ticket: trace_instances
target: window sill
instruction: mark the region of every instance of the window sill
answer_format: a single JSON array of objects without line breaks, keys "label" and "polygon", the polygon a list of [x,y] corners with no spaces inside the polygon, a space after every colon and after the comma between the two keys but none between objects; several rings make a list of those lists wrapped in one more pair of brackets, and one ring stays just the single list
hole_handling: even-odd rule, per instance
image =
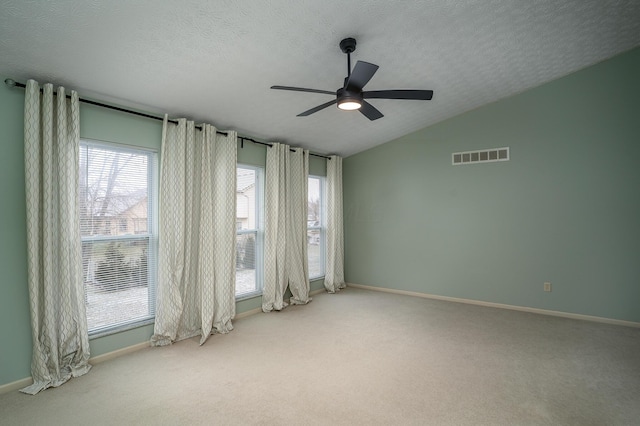
[{"label": "window sill", "polygon": [[148,325],[154,323],[156,317],[152,317],[143,320],[125,324],[120,326],[105,328],[94,331],[89,332],[89,340],[91,340],[126,331]]},{"label": "window sill", "polygon": [[236,302],[254,298],[263,296],[262,295],[262,291],[258,291],[247,293],[245,293],[238,295],[235,296],[235,300]]}]

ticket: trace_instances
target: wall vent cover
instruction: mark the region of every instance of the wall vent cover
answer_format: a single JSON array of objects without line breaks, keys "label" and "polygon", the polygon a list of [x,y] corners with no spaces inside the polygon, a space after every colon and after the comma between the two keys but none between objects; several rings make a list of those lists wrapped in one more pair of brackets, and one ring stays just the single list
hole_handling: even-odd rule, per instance
[{"label": "wall vent cover", "polygon": [[460,165],[478,163],[505,161],[509,161],[510,158],[509,147],[503,147],[499,148],[488,149],[484,150],[470,151],[452,153],[452,165]]}]

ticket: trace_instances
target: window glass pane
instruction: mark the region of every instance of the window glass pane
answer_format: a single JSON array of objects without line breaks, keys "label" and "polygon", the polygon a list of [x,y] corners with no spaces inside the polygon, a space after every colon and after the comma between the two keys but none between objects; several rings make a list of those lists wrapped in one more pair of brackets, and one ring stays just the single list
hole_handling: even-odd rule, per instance
[{"label": "window glass pane", "polygon": [[81,145],[80,166],[80,226],[82,238],[83,274],[84,279],[88,328],[91,333],[154,317],[154,297],[156,269],[156,236],[152,233],[154,220],[152,182],[156,166],[155,153],[95,144],[83,141]]},{"label": "window glass pane", "polygon": [[238,233],[236,243],[236,296],[240,297],[259,293],[262,288],[262,243],[261,216],[262,212],[261,189],[259,183],[261,179],[261,169],[248,166],[237,166],[236,206],[236,229]]},{"label": "window glass pane", "polygon": [[237,202],[236,217],[236,229],[241,230],[256,229],[256,169],[237,168],[237,189],[236,196]]},{"label": "window glass pane", "polygon": [[316,178],[310,177],[308,181],[308,209],[307,226],[310,227],[316,226],[320,226],[321,216],[321,208],[320,185],[320,179]]},{"label": "window glass pane", "polygon": [[151,295],[149,291],[149,260],[148,255],[149,243],[148,238],[125,241],[86,241],[82,243],[83,257],[83,270],[86,286],[86,307],[89,330],[97,329],[148,318],[150,316],[149,305]]},{"label": "window glass pane", "polygon": [[308,258],[309,274],[310,278],[317,277],[324,275],[324,269],[321,261],[322,257],[320,240],[321,236],[321,230],[308,230],[307,236],[308,244]]},{"label": "window glass pane", "polygon": [[259,289],[257,285],[256,274],[256,239],[254,233],[243,234],[237,235],[236,260],[236,295],[241,295],[255,292]]},{"label": "window glass pane", "polygon": [[140,224],[147,221],[148,195],[148,155],[135,152],[120,151],[84,145],[80,161],[80,224],[82,236],[103,235],[123,235],[136,233],[136,229],[143,229]]},{"label": "window glass pane", "polygon": [[309,177],[308,184],[307,240],[309,275],[311,279],[324,276],[324,260],[325,256],[324,252],[325,248],[324,239],[324,211],[323,190],[324,178],[316,177]]}]

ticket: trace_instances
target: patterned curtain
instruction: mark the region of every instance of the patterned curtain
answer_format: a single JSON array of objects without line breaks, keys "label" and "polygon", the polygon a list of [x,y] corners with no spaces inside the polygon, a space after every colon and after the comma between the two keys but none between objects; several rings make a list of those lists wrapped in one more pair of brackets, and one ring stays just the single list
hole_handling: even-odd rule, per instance
[{"label": "patterned curtain", "polygon": [[265,213],[265,263],[263,298],[262,308],[264,312],[283,309],[288,304],[283,300],[288,285],[292,295],[290,302],[294,304],[305,304],[312,300],[309,296],[310,289],[307,250],[307,200],[308,178],[308,151],[299,148],[291,149],[288,145],[275,143],[267,150],[266,173]]},{"label": "patterned curtain", "polygon": [[28,276],[33,341],[32,370],[33,384],[23,389],[24,393],[35,394],[46,388],[59,386],[71,378],[86,374],[89,370],[89,344],[84,297],[81,245],[79,222],[79,97],[73,90],[67,100],[64,87],[59,87],[55,96],[52,84],[45,84],[41,90],[37,82],[30,80],[26,84],[24,124],[26,198],[27,216]]},{"label": "patterned curtain", "polygon": [[340,289],[345,288],[344,267],[343,204],[342,181],[342,158],[334,155],[327,162],[327,234],[326,238],[327,244],[327,254],[325,280],[324,284],[326,289],[329,293],[334,293]]},{"label": "patterned curtain", "polygon": [[160,213],[159,269],[155,326],[151,341],[154,346],[168,345],[175,341],[199,335],[202,345],[211,333],[227,333],[233,329],[231,320],[235,315],[235,279],[236,233],[235,224],[236,192],[237,134],[232,131],[227,132],[227,136],[218,134],[213,126],[205,124],[200,131],[196,129],[194,122],[180,119],[177,125],[169,123],[165,115],[162,144],[159,206]]}]

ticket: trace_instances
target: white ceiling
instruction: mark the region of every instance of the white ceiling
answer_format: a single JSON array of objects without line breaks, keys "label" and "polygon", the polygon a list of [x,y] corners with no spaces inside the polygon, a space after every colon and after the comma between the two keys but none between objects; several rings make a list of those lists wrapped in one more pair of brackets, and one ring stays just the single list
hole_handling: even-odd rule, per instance
[{"label": "white ceiling", "polygon": [[[304,147],[321,154],[351,155],[472,109],[550,81],[640,45],[640,0],[441,0],[419,1],[312,0],[210,1],[108,0],[0,1],[0,77],[24,82],[28,77],[78,90],[81,96],[161,114],[209,122],[221,129],[234,129],[245,136]],[[381,66],[365,90],[398,89],[433,89],[433,101],[370,100],[386,117],[372,122],[357,112],[343,112],[332,106],[306,118],[295,115],[332,99],[328,95],[270,90],[272,84],[337,90],[346,75],[346,57],[338,47],[340,40],[351,35],[359,42],[351,61],[362,60]]]}]

